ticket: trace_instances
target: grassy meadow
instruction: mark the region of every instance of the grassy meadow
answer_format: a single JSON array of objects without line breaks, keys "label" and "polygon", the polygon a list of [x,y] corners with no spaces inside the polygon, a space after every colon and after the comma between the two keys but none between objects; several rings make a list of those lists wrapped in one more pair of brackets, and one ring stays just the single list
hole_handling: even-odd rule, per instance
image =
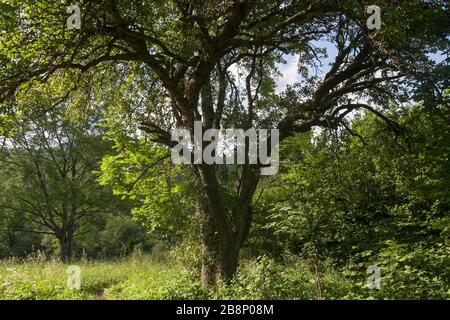
[{"label": "grassy meadow", "polygon": [[73,262],[81,268],[81,290],[75,290],[67,289],[67,272],[68,264],[64,264],[56,259],[47,260],[36,257],[27,258],[23,261],[7,260],[0,262],[0,299],[81,299],[92,300],[115,299],[160,299],[166,294],[167,284],[177,280],[183,272],[177,265],[169,264],[160,258],[146,257],[135,257],[113,261],[96,262],[84,261]]},{"label": "grassy meadow", "polygon": [[351,289],[349,282],[344,281],[336,274],[329,272],[321,279],[321,285],[317,286],[317,278],[304,263],[299,262],[287,268],[267,258],[245,262],[231,285],[226,286],[222,284],[215,288],[203,288],[196,275],[189,272],[181,264],[167,256],[140,255],[109,261],[79,261],[71,263],[81,268],[81,290],[72,290],[67,288],[67,269],[69,265],[62,263],[57,259],[46,259],[38,254],[22,260],[10,259],[0,261],[0,300],[114,300],[202,299],[304,299],[343,298]]},{"label": "grassy meadow", "polygon": [[282,262],[263,256],[253,260],[246,260],[241,264],[236,276],[230,284],[219,283],[216,287],[203,287],[199,280],[199,274],[169,255],[132,255],[126,258],[104,261],[79,261],[71,263],[81,269],[81,287],[78,291],[69,289],[67,283],[68,277],[67,272],[68,264],[61,263],[58,259],[48,259],[38,254],[30,256],[23,260],[9,259],[0,261],[0,300],[164,300],[219,299],[280,300],[365,299],[450,299],[450,292],[445,277],[437,279],[425,278],[420,272],[413,282],[410,274],[404,279],[405,272],[399,269],[395,272],[386,274],[381,280],[381,289],[371,291],[367,286],[366,271],[347,267],[337,270],[329,266],[322,267],[320,272],[315,272],[315,268],[303,260],[293,257],[286,261]]}]

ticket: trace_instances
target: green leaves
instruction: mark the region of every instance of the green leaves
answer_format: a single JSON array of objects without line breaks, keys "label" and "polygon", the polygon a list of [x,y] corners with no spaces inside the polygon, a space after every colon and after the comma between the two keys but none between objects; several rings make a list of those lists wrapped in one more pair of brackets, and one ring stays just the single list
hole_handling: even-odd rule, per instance
[{"label": "green leaves", "polygon": [[[449,204],[450,192],[448,172],[450,172],[447,150],[450,145],[448,106],[436,106],[434,110],[419,105],[409,108],[400,114],[392,114],[392,118],[398,120],[406,131],[407,137],[395,137],[386,124],[372,115],[365,115],[352,121],[351,127],[364,138],[366,145],[362,144],[359,138],[342,132],[324,131],[317,133],[314,139],[308,134],[300,135],[287,140],[281,148],[282,160],[281,175],[264,194],[260,207],[261,218],[268,232],[272,232],[288,252],[299,254],[313,263],[331,258],[356,286],[352,291],[358,297],[381,299],[446,299],[450,273],[448,265],[450,257],[448,246],[450,208]],[[381,290],[371,292],[366,287],[366,267],[377,263],[382,269]]]}]

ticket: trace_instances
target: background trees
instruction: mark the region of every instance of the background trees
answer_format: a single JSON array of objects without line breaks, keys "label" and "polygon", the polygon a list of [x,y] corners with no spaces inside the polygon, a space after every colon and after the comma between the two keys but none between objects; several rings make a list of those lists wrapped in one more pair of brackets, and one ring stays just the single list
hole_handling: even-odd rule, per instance
[{"label": "background trees", "polygon": [[122,208],[126,214],[124,205],[120,205],[113,197],[110,189],[99,187],[96,181],[97,176],[94,172],[99,169],[99,165],[103,156],[108,153],[110,146],[102,137],[96,116],[92,113],[78,123],[70,119],[65,112],[66,108],[61,107],[47,112],[42,116],[18,121],[13,135],[7,139],[7,144],[2,161],[2,184],[1,204],[2,218],[12,222],[7,225],[9,232],[28,232],[53,235],[58,239],[61,259],[66,262],[73,256],[74,239],[81,234],[98,230],[98,225],[106,214],[119,213]]}]

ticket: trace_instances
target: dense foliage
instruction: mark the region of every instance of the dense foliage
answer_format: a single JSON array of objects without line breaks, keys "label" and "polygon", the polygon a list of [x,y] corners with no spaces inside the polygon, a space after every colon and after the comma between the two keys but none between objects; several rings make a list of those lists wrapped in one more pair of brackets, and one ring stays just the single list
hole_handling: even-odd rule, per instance
[{"label": "dense foliage", "polygon": [[354,120],[352,127],[357,136],[342,132],[322,131],[313,138],[309,135],[296,137],[284,146],[286,161],[281,178],[264,191],[260,206],[260,228],[277,236],[269,242],[259,239],[255,233],[253,241],[262,251],[280,257],[288,252],[302,256],[320,273],[323,264],[331,262],[340,268],[346,268],[359,275],[370,265],[378,265],[383,275],[382,287],[386,294],[404,298],[414,297],[421,298],[429,297],[444,298],[449,287],[449,209],[450,189],[448,183],[450,139],[448,103],[433,110],[418,106],[408,108],[400,114],[393,114],[405,129],[401,136],[394,136],[385,123],[373,116],[365,115]]}]

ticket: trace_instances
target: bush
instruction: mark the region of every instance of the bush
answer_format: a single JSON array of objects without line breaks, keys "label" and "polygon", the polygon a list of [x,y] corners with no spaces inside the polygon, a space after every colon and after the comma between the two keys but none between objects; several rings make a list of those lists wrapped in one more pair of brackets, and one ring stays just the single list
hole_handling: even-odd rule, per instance
[{"label": "bush", "polygon": [[[381,275],[380,290],[367,290],[367,284],[364,282],[356,282],[357,284],[353,291],[355,293],[353,297],[384,299],[450,299],[450,258],[448,252],[448,248],[442,243],[433,244],[425,243],[401,244],[391,241],[386,241],[385,246],[374,256],[372,264],[376,264],[380,267]],[[369,251],[367,255],[372,254]]]}]

